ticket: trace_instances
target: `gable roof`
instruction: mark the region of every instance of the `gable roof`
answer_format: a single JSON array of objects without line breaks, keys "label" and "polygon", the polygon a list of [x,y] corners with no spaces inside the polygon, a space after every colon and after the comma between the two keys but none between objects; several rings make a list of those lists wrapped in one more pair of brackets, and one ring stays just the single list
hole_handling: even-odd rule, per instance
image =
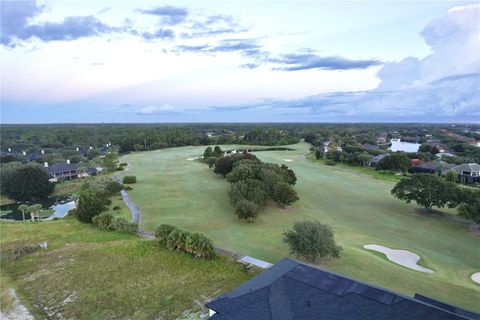
[{"label": "gable roof", "polygon": [[56,163],[58,164],[54,164],[46,168],[47,170],[50,174],[55,174],[63,172],[76,171],[78,168],[78,164],[72,163]]},{"label": "gable roof", "polygon": [[479,172],[480,170],[480,165],[475,163],[463,163],[465,164],[458,165],[453,167],[452,169],[459,172],[465,171],[474,172]]},{"label": "gable roof", "polygon": [[261,320],[314,319],[330,320],[369,319],[409,320],[422,319],[452,320],[463,319],[480,319],[480,315],[435,301],[422,296],[415,298],[408,297],[298,262],[291,259],[285,258],[272,267],[228,293],[208,303],[207,307],[216,312],[210,319],[215,320],[233,320],[240,319]]},{"label": "gable roof", "polygon": [[436,160],[434,161],[426,162],[418,165],[415,167],[430,170],[435,170],[433,171],[440,170],[447,170],[451,169],[456,165],[448,163],[447,163],[443,161]]}]

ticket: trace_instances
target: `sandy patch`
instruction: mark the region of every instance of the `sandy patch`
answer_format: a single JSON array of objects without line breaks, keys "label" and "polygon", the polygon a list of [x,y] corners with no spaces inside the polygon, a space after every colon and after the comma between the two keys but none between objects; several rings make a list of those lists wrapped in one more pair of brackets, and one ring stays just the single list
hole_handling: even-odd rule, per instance
[{"label": "sandy patch", "polygon": [[366,249],[380,252],[386,255],[389,260],[395,263],[417,271],[428,273],[432,273],[435,271],[430,269],[417,265],[417,262],[421,259],[418,255],[412,252],[405,250],[400,250],[392,249],[383,246],[372,244],[362,246]]},{"label": "sandy patch", "polygon": [[191,157],[186,159],[188,161],[198,160],[197,159],[199,158],[197,157]]},{"label": "sandy patch", "polygon": [[288,159],[281,159],[284,161],[288,162],[292,162],[294,160]]},{"label": "sandy patch", "polygon": [[480,272],[477,272],[473,274],[472,273],[471,278],[472,280],[477,283],[480,284]]},{"label": "sandy patch", "polygon": [[[11,303],[8,310],[2,310],[0,313],[0,319],[5,320],[13,320],[17,319],[28,320],[33,320],[34,318],[25,306],[21,304],[16,294],[15,290],[9,288],[6,293]],[[5,296],[1,298],[8,298]]]}]

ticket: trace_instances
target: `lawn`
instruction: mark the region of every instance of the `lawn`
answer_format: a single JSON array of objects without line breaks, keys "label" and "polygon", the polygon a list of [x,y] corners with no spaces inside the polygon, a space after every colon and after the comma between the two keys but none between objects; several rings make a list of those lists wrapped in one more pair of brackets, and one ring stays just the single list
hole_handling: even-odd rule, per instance
[{"label": "lawn", "polygon": [[[205,147],[185,147],[130,154],[121,159],[132,167],[127,175],[137,175],[138,181],[129,193],[142,211],[141,227],[152,232],[159,223],[171,223],[187,229],[202,231],[214,240],[216,246],[269,261],[274,262],[289,254],[288,247],[282,243],[282,232],[291,227],[296,220],[316,219],[333,227],[338,241],[344,248],[342,259],[322,265],[327,269],[411,295],[415,292],[469,309],[479,311],[480,287],[469,279],[471,273],[480,271],[480,239],[469,231],[468,227],[440,216],[430,217],[421,216],[416,213],[414,204],[406,204],[389,195],[395,182],[376,178],[370,174],[364,174],[344,166],[331,167],[306,158],[309,146],[305,142],[291,146],[295,151],[264,151],[256,153],[258,157],[265,161],[287,164],[296,172],[298,180],[296,187],[300,200],[288,211],[270,205],[253,224],[236,219],[227,197],[228,183],[220,176],[216,175],[204,164],[186,159],[201,155]],[[370,251],[361,248],[365,244],[377,244],[396,249],[410,250],[421,256],[423,265],[436,271],[432,274],[426,274],[396,265]],[[223,146],[224,150],[237,146]]]},{"label": "lawn", "polygon": [[[2,255],[1,264],[1,282],[2,312],[8,311],[14,304],[8,294],[8,289],[13,288],[22,303],[39,319],[158,319],[187,318],[204,314],[208,311],[202,306],[207,300],[233,288],[250,278],[252,274],[247,273],[242,265],[220,258],[211,261],[196,259],[186,254],[168,251],[160,248],[156,241],[144,240],[134,236],[115,232],[105,232],[97,230],[90,225],[81,224],[71,217],[60,220],[33,224],[27,223],[0,222]],[[48,241],[49,249],[40,251],[13,261],[6,257],[12,249],[23,244],[38,243]]]}]

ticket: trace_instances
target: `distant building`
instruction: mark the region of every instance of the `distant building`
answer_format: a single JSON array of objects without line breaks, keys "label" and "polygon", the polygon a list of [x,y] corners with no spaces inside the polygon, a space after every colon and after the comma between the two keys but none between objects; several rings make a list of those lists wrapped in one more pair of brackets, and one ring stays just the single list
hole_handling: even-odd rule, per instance
[{"label": "distant building", "polygon": [[367,143],[363,144],[362,143],[362,147],[367,150],[370,151],[376,151],[380,150],[378,146],[369,144]]},{"label": "distant building", "polygon": [[382,155],[372,156],[372,157],[370,161],[368,163],[369,166],[376,166],[380,160],[384,158],[387,155],[383,154],[380,154]]},{"label": "distant building", "polygon": [[71,163],[68,159],[65,163],[59,163],[49,166],[47,162],[45,162],[44,166],[46,170],[47,170],[51,177],[50,181],[55,182],[59,180],[67,180],[76,179],[80,177],[84,177],[89,176],[96,175],[98,170],[95,168],[88,168],[84,171],[79,171],[79,165],[75,163]]},{"label": "distant building", "polygon": [[397,320],[424,320],[428,319],[445,320],[480,319],[480,315],[419,295],[409,297],[299,262],[285,258],[257,276],[247,281],[237,288],[205,304],[210,310],[210,320],[291,320],[296,319],[315,320],[356,320],[361,319],[378,320],[382,319]]},{"label": "distant building", "polygon": [[36,151],[29,153],[25,155],[25,160],[29,162],[40,160],[44,157],[45,153],[45,151],[43,150],[39,151]]},{"label": "distant building", "polygon": [[422,163],[412,167],[411,170],[414,173],[424,173],[437,174],[441,176],[445,175],[446,172],[452,169],[452,168],[456,165],[437,160],[436,160],[434,161],[433,161]]},{"label": "distant building", "polygon": [[453,167],[452,170],[456,171],[459,175],[460,181],[464,183],[471,184],[478,182],[480,183],[480,165],[475,163],[463,163],[465,164],[458,165]]}]

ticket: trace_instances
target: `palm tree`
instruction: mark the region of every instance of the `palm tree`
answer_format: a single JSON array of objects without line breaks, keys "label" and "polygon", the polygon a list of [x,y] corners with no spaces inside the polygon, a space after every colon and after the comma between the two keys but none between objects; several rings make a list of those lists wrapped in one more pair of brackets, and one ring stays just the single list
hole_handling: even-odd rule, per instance
[{"label": "palm tree", "polygon": [[28,206],[27,204],[22,204],[18,206],[18,210],[22,212],[23,220],[25,223],[25,212],[27,212],[29,207]]},{"label": "palm tree", "polygon": [[31,218],[32,222],[35,222],[35,218],[36,216],[38,221],[40,218],[40,212],[42,208],[43,207],[39,204],[35,204],[29,207],[28,208],[31,215]]}]

